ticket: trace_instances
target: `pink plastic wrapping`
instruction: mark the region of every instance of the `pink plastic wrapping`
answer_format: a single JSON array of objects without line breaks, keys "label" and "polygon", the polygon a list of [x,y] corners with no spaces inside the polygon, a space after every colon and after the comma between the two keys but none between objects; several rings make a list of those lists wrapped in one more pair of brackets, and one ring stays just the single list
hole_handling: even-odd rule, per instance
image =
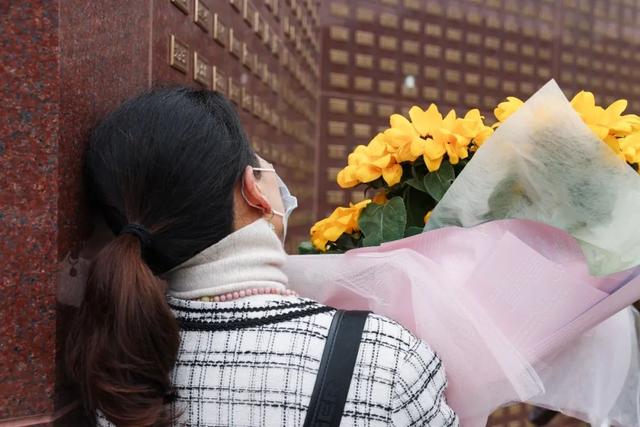
[{"label": "pink plastic wrapping", "polygon": [[447,401],[459,415],[464,426],[484,425],[487,416],[499,406],[515,401],[526,401],[572,414],[588,421],[623,426],[640,425],[639,406],[640,375],[634,310],[624,308],[640,298],[640,278],[637,269],[595,278],[589,275],[586,260],[574,238],[563,231],[543,224],[524,220],[501,220],[469,228],[447,227],[377,247],[354,250],[342,255],[314,255],[290,256],[286,270],[292,287],[303,295],[340,308],[368,309],[396,320],[425,340],[443,361],[449,381]]}]

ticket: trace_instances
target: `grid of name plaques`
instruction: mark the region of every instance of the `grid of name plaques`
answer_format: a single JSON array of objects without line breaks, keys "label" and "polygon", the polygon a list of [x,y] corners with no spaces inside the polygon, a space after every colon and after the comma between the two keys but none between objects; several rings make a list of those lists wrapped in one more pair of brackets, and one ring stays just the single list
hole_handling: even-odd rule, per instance
[{"label": "grid of name plaques", "polygon": [[629,111],[640,113],[640,75],[631,71],[640,66],[640,30],[637,26],[640,11],[637,0],[358,0],[349,1],[327,0],[321,2],[320,15],[322,46],[321,56],[320,157],[321,173],[319,183],[319,214],[328,214],[334,207],[362,197],[362,191],[340,190],[335,183],[335,174],[346,164],[346,155],[358,144],[366,144],[378,130],[388,125],[388,116],[393,113],[406,113],[411,105],[426,107],[433,101],[444,111],[454,107],[461,114],[472,108],[479,108],[489,121],[494,121],[492,110],[505,96],[516,96],[525,99],[553,77],[570,97],[581,89],[593,90],[599,103],[609,103],[614,99],[623,97],[629,100]]},{"label": "grid of name plaques", "polygon": [[[166,20],[156,27],[166,29],[157,41],[160,51],[163,44],[168,50],[166,56],[169,66],[162,69],[154,79],[174,81],[182,74],[182,80],[221,92],[234,103],[247,134],[257,152],[276,166],[292,193],[298,197],[300,207],[289,220],[288,251],[294,251],[300,241],[306,239],[313,219],[314,181],[314,160],[317,138],[319,91],[318,79],[319,69],[318,7],[316,1],[286,0],[165,0],[165,10],[155,19]],[[183,16],[175,25],[175,14]]]}]

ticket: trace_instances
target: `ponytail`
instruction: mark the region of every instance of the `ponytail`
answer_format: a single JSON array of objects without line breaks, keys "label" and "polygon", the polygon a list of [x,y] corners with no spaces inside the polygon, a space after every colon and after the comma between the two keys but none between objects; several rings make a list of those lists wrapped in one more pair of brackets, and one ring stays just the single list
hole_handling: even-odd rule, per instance
[{"label": "ponytail", "polygon": [[165,283],[155,276],[142,258],[140,240],[131,234],[122,234],[102,249],[93,261],[89,271],[85,296],[68,339],[68,351],[70,375],[79,386],[85,408],[90,417],[95,418],[96,410],[100,410],[116,426],[170,426],[176,416],[167,409],[166,399],[173,394],[170,377],[179,347],[179,332],[177,323],[165,299]]}]

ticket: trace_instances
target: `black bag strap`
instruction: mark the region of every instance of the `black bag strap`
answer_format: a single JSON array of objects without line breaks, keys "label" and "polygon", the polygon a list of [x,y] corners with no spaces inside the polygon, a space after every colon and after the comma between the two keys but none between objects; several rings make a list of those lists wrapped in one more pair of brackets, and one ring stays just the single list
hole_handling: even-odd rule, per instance
[{"label": "black bag strap", "polygon": [[336,427],[340,424],[355,365],[364,326],[369,311],[350,311],[336,310],[329,330],[319,368],[305,421],[304,427]]}]

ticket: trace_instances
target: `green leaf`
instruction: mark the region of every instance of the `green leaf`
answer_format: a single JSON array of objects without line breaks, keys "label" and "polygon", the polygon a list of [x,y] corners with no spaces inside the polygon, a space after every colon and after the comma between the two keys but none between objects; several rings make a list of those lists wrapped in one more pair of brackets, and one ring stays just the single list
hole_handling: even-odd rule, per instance
[{"label": "green leaf", "polygon": [[427,193],[427,191],[426,187],[425,187],[422,179],[414,178],[410,178],[405,181],[406,183],[407,184],[415,189],[424,193]]},{"label": "green leaf", "polygon": [[344,233],[338,239],[335,243],[337,247],[346,251],[347,250],[353,249],[357,247],[357,244],[352,235]]},{"label": "green leaf", "polygon": [[315,254],[320,253],[313,245],[310,241],[304,241],[299,244],[298,249],[298,253],[302,255],[307,254]]},{"label": "green leaf", "polygon": [[418,227],[424,227],[424,217],[426,213],[434,207],[436,203],[430,195],[408,187],[405,197],[405,205],[407,212],[407,227],[415,226]]},{"label": "green leaf", "polygon": [[445,159],[438,170],[430,173],[425,176],[423,182],[427,191],[436,201],[440,201],[448,189],[455,178],[454,170],[450,163]]},{"label": "green leaf", "polygon": [[359,227],[364,235],[363,246],[374,246],[386,242],[403,238],[407,220],[406,215],[406,209],[402,197],[393,197],[385,205],[369,204],[362,212],[359,219]]},{"label": "green leaf", "polygon": [[424,231],[424,227],[409,226],[405,231],[405,233],[404,237],[410,237],[415,235],[420,234]]}]

